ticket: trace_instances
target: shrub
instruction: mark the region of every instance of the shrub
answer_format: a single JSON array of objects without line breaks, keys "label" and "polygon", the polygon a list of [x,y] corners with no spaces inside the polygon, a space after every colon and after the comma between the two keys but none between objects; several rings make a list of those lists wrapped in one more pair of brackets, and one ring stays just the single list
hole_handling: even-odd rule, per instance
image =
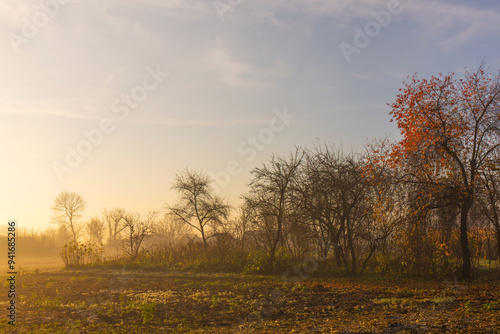
[{"label": "shrub", "polygon": [[250,274],[251,273],[261,273],[265,271],[267,267],[268,263],[269,257],[268,253],[264,251],[253,251],[248,254],[247,260],[246,264],[244,268],[244,273]]},{"label": "shrub", "polygon": [[90,265],[95,264],[101,262],[103,252],[102,248],[98,248],[90,244],[84,244],[73,241],[68,244],[64,245],[60,253],[62,259],[65,266],[69,268],[72,267],[80,267],[86,265]]}]

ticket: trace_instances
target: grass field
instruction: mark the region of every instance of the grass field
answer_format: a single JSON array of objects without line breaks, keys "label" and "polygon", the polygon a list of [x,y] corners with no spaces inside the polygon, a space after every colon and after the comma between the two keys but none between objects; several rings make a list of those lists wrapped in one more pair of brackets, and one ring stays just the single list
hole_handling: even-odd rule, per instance
[{"label": "grass field", "polygon": [[16,327],[9,325],[6,319],[8,280],[4,281],[0,307],[5,314],[0,326],[0,333],[378,333],[500,333],[500,291],[498,282],[451,282],[389,281],[370,279],[309,279],[293,283],[284,283],[280,276],[270,276],[173,272],[147,272],[116,270],[91,269],[80,271],[63,270],[26,272],[16,277]]}]

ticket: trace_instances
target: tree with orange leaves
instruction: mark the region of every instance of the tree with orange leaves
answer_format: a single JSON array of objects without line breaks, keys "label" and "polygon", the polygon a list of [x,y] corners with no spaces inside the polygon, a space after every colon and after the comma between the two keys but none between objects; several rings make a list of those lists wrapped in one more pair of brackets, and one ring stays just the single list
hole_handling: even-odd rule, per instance
[{"label": "tree with orange leaves", "polygon": [[[466,70],[462,78],[458,78],[453,74],[434,76],[429,79],[419,79],[415,74],[403,87],[395,102],[390,105],[392,120],[396,122],[403,138],[394,146],[389,159],[396,165],[404,169],[405,181],[431,185],[436,192],[451,191],[460,211],[460,242],[462,253],[462,275],[465,280],[471,277],[471,257],[467,232],[469,211],[474,203],[479,184],[480,173],[492,165],[493,157],[500,149],[500,76],[486,71],[482,63],[474,72]],[[426,201],[424,194],[419,194],[421,200]]]}]

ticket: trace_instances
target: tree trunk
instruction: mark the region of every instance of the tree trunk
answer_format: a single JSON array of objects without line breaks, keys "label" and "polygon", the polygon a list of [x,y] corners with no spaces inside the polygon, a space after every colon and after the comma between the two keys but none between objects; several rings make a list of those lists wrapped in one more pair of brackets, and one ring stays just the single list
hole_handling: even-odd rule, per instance
[{"label": "tree trunk", "polygon": [[130,239],[130,254],[132,259],[134,259],[133,243],[133,237],[131,234]]},{"label": "tree trunk", "polygon": [[335,264],[337,267],[341,267],[343,266],[343,262],[341,254],[341,249],[340,242],[338,239],[334,241],[334,256]]},{"label": "tree trunk", "polygon": [[467,201],[461,206],[460,223],[460,238],[462,254],[462,279],[470,279],[472,274],[470,250],[468,236],[467,232],[468,230],[468,214],[470,210],[471,206],[471,201]]},{"label": "tree trunk", "polygon": [[368,255],[363,262],[362,267],[360,271],[360,275],[363,275],[365,269],[368,262],[374,253],[377,246],[376,247],[376,243],[372,243],[370,247],[370,251]]},{"label": "tree trunk", "polygon": [[277,227],[277,232],[275,240],[273,242],[271,249],[270,257],[269,258],[268,269],[271,270],[273,266],[275,259],[275,255],[277,247],[278,244],[280,239],[282,227],[282,222],[280,218],[278,218]]},{"label": "tree trunk", "polygon": [[357,270],[357,263],[355,247],[352,232],[352,228],[350,219],[348,216],[347,221],[347,233],[349,248],[351,256],[351,272],[352,276],[356,276]]},{"label": "tree trunk", "polygon": [[204,231],[203,225],[200,222],[200,230],[204,247],[205,253],[207,250],[207,246],[208,248],[207,242]]}]

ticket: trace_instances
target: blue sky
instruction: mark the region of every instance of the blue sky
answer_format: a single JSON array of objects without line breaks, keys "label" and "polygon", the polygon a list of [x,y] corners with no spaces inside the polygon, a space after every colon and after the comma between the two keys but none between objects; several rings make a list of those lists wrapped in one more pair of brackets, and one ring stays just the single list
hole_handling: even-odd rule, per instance
[{"label": "blue sky", "polygon": [[[170,187],[176,172],[186,166],[218,175],[227,168],[228,162],[235,161],[239,168],[226,185],[219,187],[222,194],[236,204],[250,177],[249,171],[269,158],[272,151],[284,155],[296,146],[312,146],[317,139],[339,145],[349,150],[360,150],[367,139],[398,135],[394,123],[390,123],[388,103],[392,102],[406,77],[416,72],[423,77],[477,66],[484,59],[493,71],[500,69],[500,4],[494,1],[458,1],[428,0],[417,1],[355,0],[324,1],[260,0],[247,1],[153,0],[51,1],[7,0],[0,3],[0,127],[2,170],[0,177],[0,221],[15,218],[23,226],[45,227],[50,225],[50,208],[56,195],[63,190],[78,192],[88,201],[87,218],[101,213],[102,209],[121,205],[132,211],[158,209],[176,198]],[[98,129],[102,119],[110,119],[113,127],[71,171],[58,176],[53,164],[65,165],[68,148],[75,150],[86,138],[83,132]],[[265,134],[276,114],[272,110],[293,115],[283,129],[273,134],[251,160],[237,148],[250,148],[249,137]],[[143,83],[147,76],[149,85],[155,83],[150,73],[156,70],[166,75],[136,105],[123,120],[112,106],[124,106],[123,95],[144,92]],[[356,31],[366,33],[367,26],[373,28],[369,42],[346,60],[340,46],[344,43],[355,47]],[[378,24],[373,13],[389,13],[389,23]]]}]

